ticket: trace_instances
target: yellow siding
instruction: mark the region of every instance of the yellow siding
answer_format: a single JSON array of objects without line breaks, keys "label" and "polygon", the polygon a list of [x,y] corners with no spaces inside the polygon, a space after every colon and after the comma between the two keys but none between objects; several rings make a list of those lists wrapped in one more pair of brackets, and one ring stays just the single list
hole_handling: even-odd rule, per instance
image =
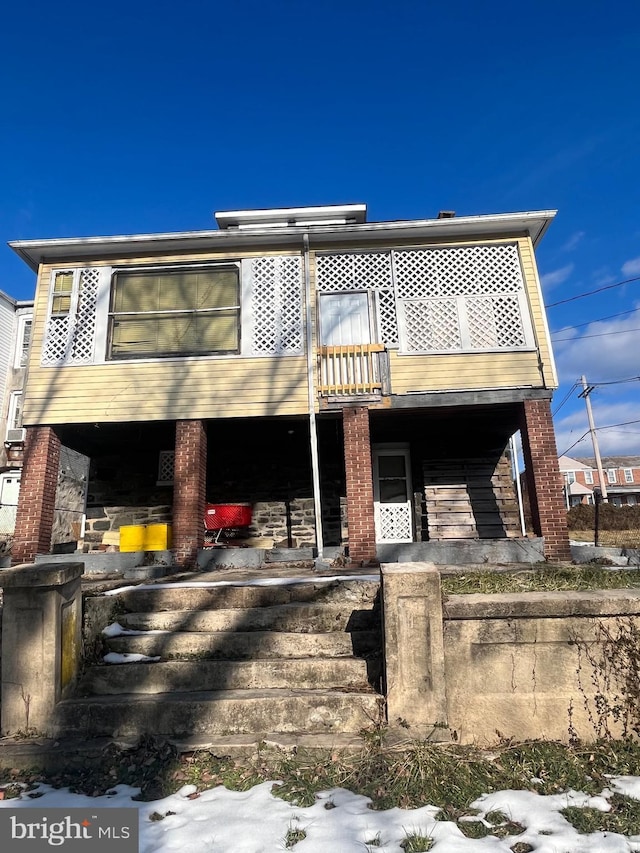
[{"label": "yellow siding", "polygon": [[541,296],[533,248],[530,237],[519,239],[519,247],[535,338],[540,354],[544,377],[544,387],[552,389],[557,388],[557,381],[553,367],[553,359],[550,340],[545,327],[544,316],[545,310],[541,300]]},{"label": "yellow siding", "polygon": [[392,351],[390,355],[391,383],[392,394],[406,394],[411,392],[428,391],[530,387],[541,387],[540,374],[537,365],[537,356],[535,352],[517,352],[440,355],[418,355],[402,356]]},{"label": "yellow siding", "polygon": [[171,359],[148,362],[111,362],[101,365],[55,368],[31,368],[24,420],[26,425],[38,423],[77,423],[95,420],[101,422],[281,415],[304,413],[307,409],[306,364],[305,357],[243,358],[237,357],[215,359]]}]

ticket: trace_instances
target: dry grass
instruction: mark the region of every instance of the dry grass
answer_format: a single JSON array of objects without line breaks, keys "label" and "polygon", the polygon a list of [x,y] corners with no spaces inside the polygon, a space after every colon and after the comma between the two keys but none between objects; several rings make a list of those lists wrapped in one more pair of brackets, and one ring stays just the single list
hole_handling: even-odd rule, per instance
[{"label": "dry grass", "polygon": [[442,577],[442,589],[444,594],[459,594],[480,593],[484,594],[574,590],[581,591],[601,589],[636,588],[640,586],[640,569],[634,568],[613,569],[591,564],[578,566],[544,566],[512,572],[485,571],[454,574]]},{"label": "dry grass", "polygon": [[[640,548],[640,530],[601,530],[599,533],[599,546],[625,548]],[[570,538],[576,541],[594,544],[594,530],[570,530]]]}]

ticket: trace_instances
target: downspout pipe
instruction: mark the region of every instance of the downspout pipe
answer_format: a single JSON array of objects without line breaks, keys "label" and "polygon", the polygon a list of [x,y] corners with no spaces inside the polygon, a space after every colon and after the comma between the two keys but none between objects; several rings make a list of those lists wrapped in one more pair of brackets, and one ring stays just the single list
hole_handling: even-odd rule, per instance
[{"label": "downspout pipe", "polygon": [[319,563],[323,561],[324,553],[322,522],[322,509],[320,491],[320,479],[316,412],[315,408],[317,396],[316,381],[316,367],[314,359],[312,314],[311,309],[311,287],[309,235],[306,231],[303,235],[303,258],[305,305],[307,372],[310,442],[315,520],[317,559]]}]

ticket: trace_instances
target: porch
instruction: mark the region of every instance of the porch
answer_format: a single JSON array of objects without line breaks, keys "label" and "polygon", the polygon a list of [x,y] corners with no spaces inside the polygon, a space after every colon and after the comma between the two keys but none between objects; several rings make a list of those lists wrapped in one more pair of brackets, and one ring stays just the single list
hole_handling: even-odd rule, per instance
[{"label": "porch", "polygon": [[[219,557],[197,555],[204,543],[204,503],[250,503],[252,522],[228,541],[229,553],[304,548],[321,561],[362,564],[408,559],[435,562],[506,562],[540,560],[542,552],[522,530],[508,449],[509,439],[520,427],[534,496],[534,536],[543,541],[545,558],[569,559],[561,484],[548,434],[552,436],[548,400],[523,400],[473,395],[473,401],[458,394],[444,402],[421,395],[413,407],[342,406],[321,412],[316,421],[317,471],[314,466],[308,417],[254,418],[126,424],[67,425],[56,429],[36,428],[27,446],[25,477],[50,443],[62,442],[91,458],[83,551],[117,551],[122,525],[161,523],[173,525],[173,551],[178,566],[191,567]],[[25,541],[24,524],[13,559],[20,562],[51,549]]]}]

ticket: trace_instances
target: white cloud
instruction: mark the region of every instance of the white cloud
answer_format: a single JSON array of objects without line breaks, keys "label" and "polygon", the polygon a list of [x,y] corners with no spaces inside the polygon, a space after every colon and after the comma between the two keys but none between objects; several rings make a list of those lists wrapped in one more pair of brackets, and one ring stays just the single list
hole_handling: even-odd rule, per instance
[{"label": "white cloud", "polygon": [[[560,379],[564,385],[577,381],[584,373],[589,383],[614,382],[618,384],[596,387],[591,399],[602,455],[640,455],[640,381],[618,383],[618,380],[640,376],[640,348],[636,345],[640,334],[640,304],[633,313],[623,318],[592,323],[577,333],[575,329],[556,333],[554,337],[571,337],[571,340],[555,342],[554,348]],[[555,423],[558,448],[559,453],[567,451],[569,456],[593,456],[584,402],[575,399],[558,413]],[[602,428],[639,420],[636,424],[607,429]],[[568,450],[580,437],[584,436],[576,446]],[[574,410],[570,413],[566,412],[570,405]],[[559,394],[555,401],[557,406],[560,399]]]},{"label": "white cloud", "polygon": [[623,275],[631,277],[631,276],[640,275],[640,257],[636,257],[638,258],[631,259],[623,264],[621,268]]},{"label": "white cloud", "polygon": [[573,234],[570,237],[566,242],[561,248],[562,251],[570,252],[576,249],[579,243],[581,242],[585,235],[585,231],[578,231]]},{"label": "white cloud", "polygon": [[[572,382],[584,373],[590,381],[610,381],[640,375],[640,348],[636,345],[640,334],[640,306],[636,305],[634,312],[622,318],[592,323],[580,330],[578,336],[575,330],[558,331],[552,336],[555,340],[553,345],[561,383]],[[572,336],[570,340],[556,340]]]},{"label": "white cloud", "polygon": [[[602,456],[629,455],[640,455],[640,402],[633,399],[612,400],[598,388],[590,395],[599,449]],[[576,401],[581,407],[565,417],[558,416],[555,421],[555,429],[558,453],[574,457],[593,457],[594,453],[584,401]],[[617,423],[625,426],[616,427]]]},{"label": "white cloud", "polygon": [[572,273],[575,265],[571,263],[541,276],[541,282],[543,289],[547,292],[566,281]]}]

